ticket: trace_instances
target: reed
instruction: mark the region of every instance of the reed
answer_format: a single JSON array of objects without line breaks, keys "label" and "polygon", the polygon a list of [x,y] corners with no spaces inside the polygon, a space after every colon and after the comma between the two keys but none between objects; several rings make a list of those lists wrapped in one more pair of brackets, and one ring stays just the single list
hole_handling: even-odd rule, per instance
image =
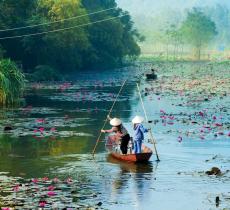
[{"label": "reed", "polygon": [[22,95],[23,91],[25,87],[25,79],[24,75],[17,66],[14,62],[9,59],[2,59],[4,60],[0,60],[0,106],[10,106],[15,105],[19,103],[19,100]]}]

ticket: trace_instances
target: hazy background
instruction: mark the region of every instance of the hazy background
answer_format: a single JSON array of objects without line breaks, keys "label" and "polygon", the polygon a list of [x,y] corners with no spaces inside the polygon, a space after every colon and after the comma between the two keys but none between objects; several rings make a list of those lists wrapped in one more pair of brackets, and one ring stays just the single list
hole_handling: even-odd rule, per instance
[{"label": "hazy background", "polygon": [[161,39],[165,35],[165,31],[169,28],[170,25],[175,25],[177,29],[186,18],[188,10],[189,12],[194,8],[199,8],[216,24],[217,34],[213,40],[209,44],[204,50],[209,51],[225,52],[229,49],[230,43],[230,1],[228,0],[165,0],[161,1],[155,0],[117,0],[118,5],[124,9],[130,12],[136,27],[145,37],[145,42],[141,43],[142,53],[150,53],[158,51],[162,51],[166,42]]}]

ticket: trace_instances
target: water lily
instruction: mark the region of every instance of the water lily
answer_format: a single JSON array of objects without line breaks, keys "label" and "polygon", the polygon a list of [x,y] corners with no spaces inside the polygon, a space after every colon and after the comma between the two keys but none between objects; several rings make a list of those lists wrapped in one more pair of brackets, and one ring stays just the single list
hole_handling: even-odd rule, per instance
[{"label": "water lily", "polygon": [[214,126],[218,127],[222,127],[223,125],[220,123],[215,123]]},{"label": "water lily", "polygon": [[16,192],[18,192],[20,188],[20,187],[21,186],[17,185],[13,187],[13,191]]},{"label": "water lily", "polygon": [[57,177],[53,178],[52,182],[53,181],[55,183],[59,183],[60,181]]},{"label": "water lily", "polygon": [[204,112],[201,112],[200,110],[199,115],[202,117],[204,117]]},{"label": "water lily", "polygon": [[56,132],[56,128],[54,127],[53,126],[50,130],[50,132]]},{"label": "water lily", "polygon": [[37,182],[38,184],[38,179],[36,178],[32,179],[31,181],[36,184]]},{"label": "water lily", "polygon": [[40,201],[39,203],[39,207],[40,207],[44,208],[46,205],[46,201]]},{"label": "water lily", "polygon": [[48,181],[50,179],[48,177],[44,177],[43,176],[42,181]]},{"label": "water lily", "polygon": [[167,113],[162,109],[159,111],[164,114]]},{"label": "water lily", "polygon": [[45,128],[44,127],[40,127],[38,130],[42,133],[44,132]]},{"label": "water lily", "polygon": [[174,120],[174,116],[170,116],[168,117],[170,120]]},{"label": "water lily", "polygon": [[66,182],[68,183],[66,184],[70,184],[74,181],[70,178],[67,178]]},{"label": "water lily", "polygon": [[50,187],[49,185],[47,189],[50,191],[52,191],[56,188],[55,187],[51,185]]},{"label": "water lily", "polygon": [[46,121],[43,119],[36,119],[35,121],[38,123],[44,123]]},{"label": "water lily", "polygon": [[47,191],[47,195],[51,197],[51,196],[55,196],[57,194],[53,191],[49,191],[48,193]]}]

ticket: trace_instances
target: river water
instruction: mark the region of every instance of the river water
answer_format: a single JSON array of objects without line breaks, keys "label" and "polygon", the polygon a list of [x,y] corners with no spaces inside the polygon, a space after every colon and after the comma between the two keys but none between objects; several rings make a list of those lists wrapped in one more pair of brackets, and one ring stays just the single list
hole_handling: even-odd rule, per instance
[{"label": "river water", "polygon": [[[103,71],[99,73],[88,71],[75,75],[73,82],[45,84],[30,84],[26,92],[24,105],[17,109],[4,109],[1,113],[1,130],[7,125],[13,128],[9,133],[2,132],[0,136],[0,172],[8,172],[8,176],[29,178],[50,177],[70,177],[76,180],[86,181],[89,188],[98,195],[89,202],[94,203],[103,202],[99,208],[110,209],[164,210],[168,209],[177,210],[183,210],[230,209],[230,186],[229,182],[230,174],[228,170],[230,166],[230,135],[229,131],[230,115],[229,82],[230,78],[228,66],[204,64],[182,63],[151,64],[145,63],[133,67],[129,67],[112,71]],[[140,85],[147,113],[151,122],[145,126],[151,126],[157,142],[157,148],[161,162],[157,162],[154,153],[148,164],[135,164],[123,163],[115,160],[106,153],[104,146],[103,137],[97,148],[95,158],[92,158],[91,153],[105,118],[122,83],[126,78],[128,80],[117,102],[111,115],[120,117],[131,134],[132,130],[131,120],[136,115],[144,116],[136,86],[136,81]],[[146,81],[143,72],[153,67],[158,69],[159,81]],[[215,166],[220,168],[223,173],[223,176],[209,176],[204,173]],[[220,196],[220,205],[216,207],[215,197]],[[148,143],[149,138],[147,135],[144,143],[153,148],[152,144]]]}]

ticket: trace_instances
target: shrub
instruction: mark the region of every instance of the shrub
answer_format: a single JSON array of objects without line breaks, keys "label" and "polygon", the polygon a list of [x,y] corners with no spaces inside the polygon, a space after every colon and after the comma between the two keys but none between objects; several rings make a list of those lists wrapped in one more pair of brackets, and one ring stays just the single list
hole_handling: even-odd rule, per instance
[{"label": "shrub", "polygon": [[34,73],[32,74],[30,79],[33,81],[56,81],[61,80],[61,76],[56,70],[51,67],[47,65],[38,65],[40,66],[36,66],[34,70]]},{"label": "shrub", "polygon": [[12,105],[18,102],[23,92],[25,85],[25,79],[24,74],[20,71],[15,63],[9,59],[4,59],[0,60],[0,104],[1,106],[8,105]]}]

